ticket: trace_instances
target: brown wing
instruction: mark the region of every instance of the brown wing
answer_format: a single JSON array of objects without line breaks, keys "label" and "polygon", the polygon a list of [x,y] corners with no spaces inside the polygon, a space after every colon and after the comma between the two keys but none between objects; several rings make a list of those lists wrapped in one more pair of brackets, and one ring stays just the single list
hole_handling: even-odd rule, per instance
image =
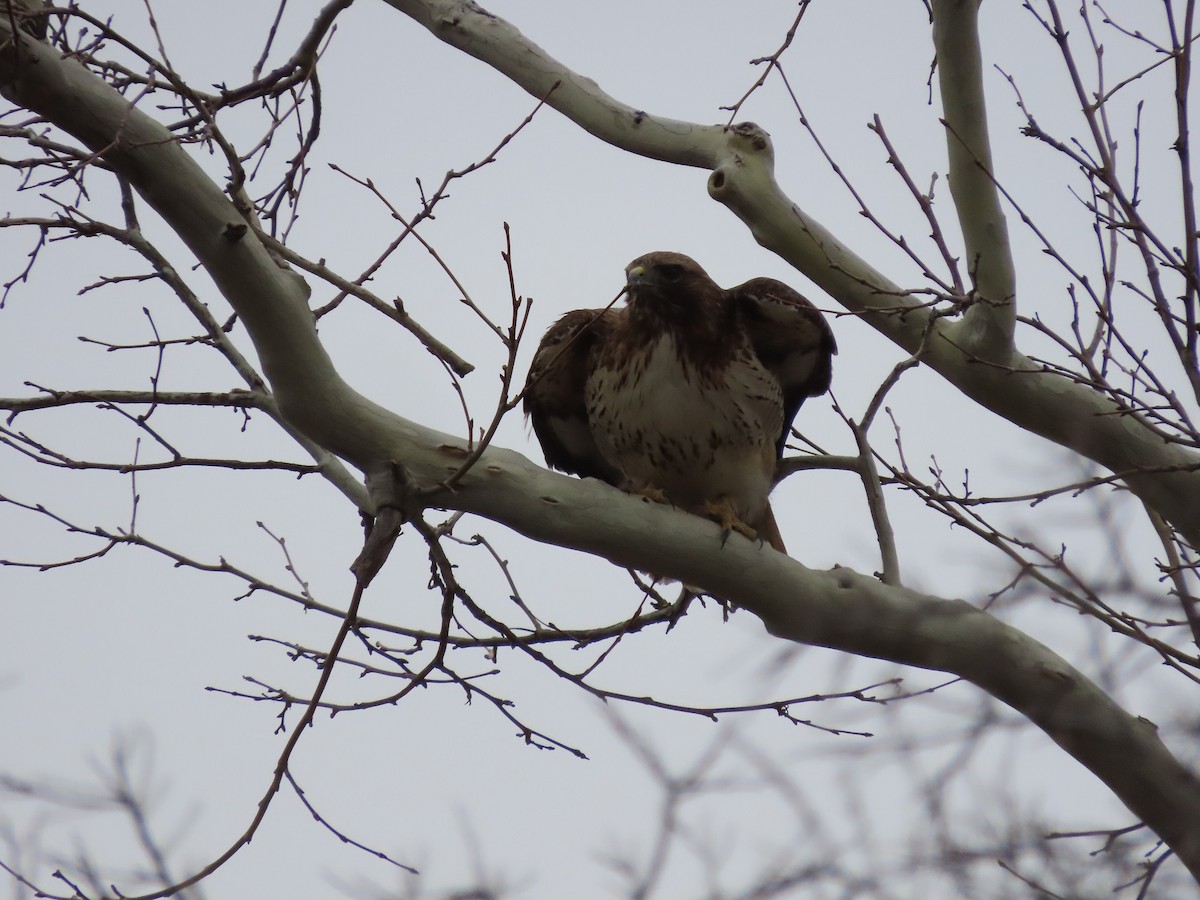
[{"label": "brown wing", "polygon": [[569,311],[547,331],[537,348],[527,381],[523,403],[526,416],[531,422],[548,464],[552,468],[584,477],[595,477],[620,487],[625,481],[619,470],[605,459],[595,441],[588,419],[585,393],[593,348],[610,331],[617,310],[592,310]]},{"label": "brown wing", "polygon": [[836,341],[823,315],[804,297],[784,283],[760,276],[729,290],[727,294],[737,302],[747,334],[760,361],[779,381],[784,395],[784,415],[782,431],[777,441],[777,452],[781,457],[792,421],[805,399],[825,393],[830,386],[832,358],[837,352]]}]

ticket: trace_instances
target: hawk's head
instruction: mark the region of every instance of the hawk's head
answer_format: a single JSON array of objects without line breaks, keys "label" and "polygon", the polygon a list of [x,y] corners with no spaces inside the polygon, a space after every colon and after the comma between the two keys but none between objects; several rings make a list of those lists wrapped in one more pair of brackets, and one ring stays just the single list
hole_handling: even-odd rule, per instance
[{"label": "hawk's head", "polygon": [[669,318],[698,314],[705,303],[721,301],[722,292],[697,262],[684,254],[670,251],[657,251],[638,257],[626,267],[627,287],[630,307],[639,312],[650,313]]}]

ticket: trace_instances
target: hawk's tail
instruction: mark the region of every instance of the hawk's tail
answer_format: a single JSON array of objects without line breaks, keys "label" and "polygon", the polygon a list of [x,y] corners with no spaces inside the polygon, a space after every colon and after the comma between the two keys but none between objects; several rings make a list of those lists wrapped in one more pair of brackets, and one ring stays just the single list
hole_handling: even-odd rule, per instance
[{"label": "hawk's tail", "polygon": [[764,540],[777,551],[787,555],[787,551],[772,509],[770,503],[768,502],[763,513],[755,527],[760,538]]}]

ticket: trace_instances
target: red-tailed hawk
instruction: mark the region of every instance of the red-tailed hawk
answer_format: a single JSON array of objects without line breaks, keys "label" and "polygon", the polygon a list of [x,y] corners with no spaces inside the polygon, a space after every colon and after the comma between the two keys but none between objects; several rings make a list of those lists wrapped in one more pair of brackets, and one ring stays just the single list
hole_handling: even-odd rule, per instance
[{"label": "red-tailed hawk", "polygon": [[768,500],[776,467],[793,419],[804,400],[828,390],[836,344],[825,318],[802,296],[777,280],[758,277],[728,291],[718,287],[692,258],[665,250],[641,256],[626,268],[628,301],[624,308],[571,310],[548,330],[537,349],[525,391],[524,406],[550,467],[585,477],[594,477],[710,518],[749,537],[760,536],[781,552],[786,552]]}]

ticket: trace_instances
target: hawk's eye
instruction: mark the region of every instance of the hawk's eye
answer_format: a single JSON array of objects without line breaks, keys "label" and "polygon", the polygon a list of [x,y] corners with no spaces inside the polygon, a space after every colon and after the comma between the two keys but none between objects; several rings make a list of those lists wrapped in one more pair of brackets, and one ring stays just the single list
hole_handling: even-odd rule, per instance
[{"label": "hawk's eye", "polygon": [[679,281],[683,274],[683,266],[676,264],[663,264],[659,266],[659,272],[663,282],[672,283]]}]

